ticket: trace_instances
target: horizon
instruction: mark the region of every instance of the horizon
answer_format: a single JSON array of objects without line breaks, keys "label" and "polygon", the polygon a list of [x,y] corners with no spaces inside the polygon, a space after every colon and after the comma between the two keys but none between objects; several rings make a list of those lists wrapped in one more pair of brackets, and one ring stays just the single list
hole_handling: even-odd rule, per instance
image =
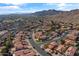
[{"label": "horizon", "polygon": [[14,14],[18,14],[29,13],[34,13],[39,11],[48,10],[54,10],[67,11],[78,9],[79,9],[79,3],[24,3],[20,4],[22,3],[18,4],[6,3],[0,3],[0,15]]},{"label": "horizon", "polygon": [[4,14],[0,14],[0,16],[3,15],[15,15],[18,14],[16,15],[24,14],[28,14],[26,15],[38,12],[47,11],[51,10],[60,11],[68,11],[79,10],[79,9],[75,9],[69,10],[59,10],[53,9],[49,9],[47,10],[42,10],[34,12],[26,13],[27,12],[23,13],[12,13]]}]

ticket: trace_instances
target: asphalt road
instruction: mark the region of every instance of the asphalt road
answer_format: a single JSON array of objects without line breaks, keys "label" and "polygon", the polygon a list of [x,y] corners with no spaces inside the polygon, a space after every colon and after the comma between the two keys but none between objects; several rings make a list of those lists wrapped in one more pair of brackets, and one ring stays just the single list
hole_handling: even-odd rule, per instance
[{"label": "asphalt road", "polygon": [[29,41],[31,44],[37,51],[39,53],[43,56],[50,56],[50,55],[46,53],[48,52],[46,52],[39,47],[34,41],[32,37],[32,32],[31,35],[29,36],[31,36],[29,40]]}]

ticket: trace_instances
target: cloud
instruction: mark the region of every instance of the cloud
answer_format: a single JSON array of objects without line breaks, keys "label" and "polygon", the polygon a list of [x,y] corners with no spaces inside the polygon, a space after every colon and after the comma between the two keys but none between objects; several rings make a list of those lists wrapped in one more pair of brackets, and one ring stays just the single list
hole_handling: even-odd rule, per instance
[{"label": "cloud", "polygon": [[56,5],[58,6],[57,10],[62,10],[67,11],[75,9],[79,9],[79,3],[60,3]]},{"label": "cloud", "polygon": [[22,4],[27,2],[27,0],[0,0],[0,3],[10,4],[17,5]]},{"label": "cloud", "polygon": [[13,5],[9,6],[0,6],[0,14],[5,14],[18,13],[32,13],[40,10],[36,9],[35,9],[31,7],[32,8],[21,8],[20,5]]},{"label": "cloud", "polygon": [[46,5],[51,6],[57,3],[46,3]]},{"label": "cloud", "polygon": [[67,4],[63,3],[59,3],[58,5],[59,7],[63,7]]},{"label": "cloud", "polygon": [[0,14],[5,14],[16,13],[20,10],[22,9],[18,6],[0,6]]},{"label": "cloud", "polygon": [[4,7],[0,7],[0,9],[5,9],[3,10],[10,9],[19,9],[21,7],[17,6],[2,6]]},{"label": "cloud", "polygon": [[18,13],[33,13],[37,11],[34,10],[21,10],[23,11],[18,11]]},{"label": "cloud", "polygon": [[[58,6],[57,10],[59,10],[68,11],[74,9],[73,4],[71,3],[72,4],[68,3],[58,3],[57,6]],[[76,4],[75,8],[77,6]],[[72,6],[73,8],[71,8]],[[75,5],[75,4],[74,3],[74,5]]]},{"label": "cloud", "polygon": [[54,9],[59,10],[69,10],[65,8],[68,6],[66,3],[46,3],[47,6],[53,6],[51,7],[55,6],[56,8]]},{"label": "cloud", "polygon": [[59,3],[58,5],[57,3],[58,9],[59,10],[68,10],[64,7],[66,7],[66,3]]},{"label": "cloud", "polygon": [[43,9],[39,9],[29,8],[29,11],[28,9],[20,11],[22,13],[33,13],[37,11],[41,11]]},{"label": "cloud", "polygon": [[52,9],[54,5],[56,8],[53,9],[59,10],[68,11],[74,9],[79,9],[79,3],[46,3],[47,6],[53,6],[51,7]]},{"label": "cloud", "polygon": [[18,4],[31,3],[79,3],[79,0],[72,0],[74,1],[70,0],[61,0],[63,1],[59,0],[0,0],[0,3],[12,4],[17,5]]},{"label": "cloud", "polygon": [[[50,1],[48,0],[0,0],[0,4],[1,3],[9,4],[18,5],[26,3],[44,3]],[[51,0],[51,1],[52,1],[53,0]]]}]

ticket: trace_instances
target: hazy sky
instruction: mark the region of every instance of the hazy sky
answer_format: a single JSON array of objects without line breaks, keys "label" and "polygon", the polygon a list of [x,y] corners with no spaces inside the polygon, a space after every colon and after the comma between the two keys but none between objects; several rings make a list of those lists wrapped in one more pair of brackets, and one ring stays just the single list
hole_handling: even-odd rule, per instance
[{"label": "hazy sky", "polygon": [[66,10],[79,9],[79,3],[24,3],[18,2],[20,3],[14,2],[10,2],[12,3],[7,2],[3,2],[1,3],[0,4],[0,14],[4,14],[17,13],[29,13],[43,10],[55,9],[58,10]]}]

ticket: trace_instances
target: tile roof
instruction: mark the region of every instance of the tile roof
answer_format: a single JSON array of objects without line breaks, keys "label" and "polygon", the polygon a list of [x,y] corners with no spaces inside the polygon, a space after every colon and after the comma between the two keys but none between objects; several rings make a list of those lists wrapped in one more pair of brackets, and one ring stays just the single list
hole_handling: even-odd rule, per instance
[{"label": "tile roof", "polygon": [[66,50],[65,55],[72,56],[75,54],[77,48],[72,46],[70,47]]},{"label": "tile roof", "polygon": [[[11,48],[11,53],[12,51],[13,55],[18,56],[32,56],[36,55],[36,53],[28,43],[23,36],[23,40],[21,37],[23,35],[23,32],[19,32],[21,33],[17,33],[14,40],[13,41],[13,46],[14,46],[12,50]],[[19,36],[20,34],[21,36]]]}]

